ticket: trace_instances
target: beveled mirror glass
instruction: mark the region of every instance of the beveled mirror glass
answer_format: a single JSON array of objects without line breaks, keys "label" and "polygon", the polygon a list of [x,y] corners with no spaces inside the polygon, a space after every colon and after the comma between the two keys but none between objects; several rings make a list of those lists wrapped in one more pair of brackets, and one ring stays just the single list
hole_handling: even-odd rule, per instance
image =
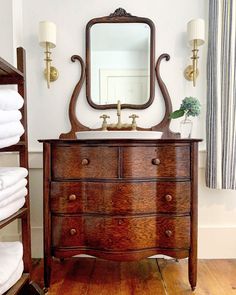
[{"label": "beveled mirror glass", "polygon": [[87,43],[87,61],[86,65],[87,71],[87,97],[90,104],[95,108],[100,109],[115,108],[118,100],[120,100],[123,108],[133,108],[140,109],[148,107],[152,102],[154,95],[154,84],[153,80],[154,74],[154,26],[149,19],[131,16],[126,13],[126,15],[113,16],[114,14],[108,17],[94,19],[89,22],[86,29]]}]

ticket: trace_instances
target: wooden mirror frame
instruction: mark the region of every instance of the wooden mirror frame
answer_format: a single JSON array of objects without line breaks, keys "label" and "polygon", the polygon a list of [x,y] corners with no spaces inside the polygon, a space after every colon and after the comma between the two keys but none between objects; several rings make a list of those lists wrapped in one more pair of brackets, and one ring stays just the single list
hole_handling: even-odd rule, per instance
[{"label": "wooden mirror frame", "polygon": [[112,12],[109,16],[94,18],[88,22],[86,28],[86,96],[89,104],[94,108],[99,110],[110,109],[116,109],[118,104],[109,104],[99,105],[93,102],[91,95],[91,36],[90,32],[93,25],[97,24],[106,23],[143,23],[147,24],[150,28],[150,94],[149,98],[146,103],[142,104],[121,104],[122,109],[126,108],[133,109],[144,109],[150,106],[153,102],[155,94],[155,62],[154,64],[155,58],[155,25],[150,19],[142,17],[133,16],[129,13],[127,13],[123,8],[117,8],[113,14]]},{"label": "wooden mirror frame", "polygon": [[[156,125],[149,128],[144,128],[138,127],[137,130],[146,130],[159,131],[163,132],[162,138],[180,138],[180,134],[172,132],[169,127],[171,122],[170,115],[172,111],[172,105],[170,96],[167,88],[164,82],[161,77],[160,72],[160,66],[163,59],[169,62],[170,56],[165,53],[160,56],[157,61],[155,66],[154,53],[153,54],[153,59],[151,59],[153,63],[152,67],[156,66],[155,67],[155,72],[157,81],[159,86],[164,100],[165,106],[165,113],[163,118],[160,123]],[[69,106],[69,118],[71,126],[71,130],[67,133],[63,133],[60,135],[60,139],[76,139],[76,132],[81,131],[97,130],[101,130],[101,128],[97,129],[92,129],[82,124],[79,120],[76,113],[76,106],[79,95],[82,87],[85,80],[87,70],[84,62],[82,58],[78,55],[74,55],[70,58],[72,62],[79,61],[81,68],[81,72],[79,80],[76,85],[72,94]],[[110,17],[123,18],[124,10],[120,8],[110,15]],[[153,89],[155,86],[155,79],[153,73]],[[131,17],[130,15],[125,12],[128,15],[125,17]],[[120,14],[123,16],[118,16]],[[121,106],[124,108],[124,105]]]}]

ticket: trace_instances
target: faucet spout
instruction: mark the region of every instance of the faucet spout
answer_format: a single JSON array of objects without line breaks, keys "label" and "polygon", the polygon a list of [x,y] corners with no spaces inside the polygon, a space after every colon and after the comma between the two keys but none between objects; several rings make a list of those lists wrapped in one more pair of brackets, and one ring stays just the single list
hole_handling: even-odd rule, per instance
[{"label": "faucet spout", "polygon": [[121,128],[121,124],[122,126],[121,121],[121,103],[119,99],[117,102],[117,115],[118,119],[117,126],[119,128]]}]

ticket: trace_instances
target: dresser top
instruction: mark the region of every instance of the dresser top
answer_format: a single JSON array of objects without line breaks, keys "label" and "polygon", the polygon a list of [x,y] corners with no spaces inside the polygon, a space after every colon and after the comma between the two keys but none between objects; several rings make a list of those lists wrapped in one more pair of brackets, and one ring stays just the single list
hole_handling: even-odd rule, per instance
[{"label": "dresser top", "polygon": [[184,139],[88,139],[84,140],[76,139],[39,139],[38,141],[43,143],[60,144],[79,144],[77,143],[86,144],[113,143],[118,143],[122,144],[127,143],[133,144],[131,143],[150,143],[154,144],[163,143],[170,143],[174,144],[175,143],[184,143],[199,142],[203,141],[202,139],[192,138],[188,138]]}]

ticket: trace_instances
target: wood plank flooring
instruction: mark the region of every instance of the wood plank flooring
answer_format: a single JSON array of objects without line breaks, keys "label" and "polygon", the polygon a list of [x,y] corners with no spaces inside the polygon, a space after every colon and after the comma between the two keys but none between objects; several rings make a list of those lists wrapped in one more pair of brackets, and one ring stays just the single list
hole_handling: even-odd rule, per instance
[{"label": "wood plank flooring", "polygon": [[[236,260],[199,260],[198,267],[198,283],[195,292],[192,292],[188,281],[188,265],[187,260],[181,260],[177,263],[175,260],[155,259],[146,259],[134,262],[114,262],[91,258],[71,258],[61,262],[55,259],[53,262],[51,286],[47,295],[150,295],[187,295],[191,294],[200,295],[236,295]],[[33,280],[43,287],[43,260],[34,260]]]}]

